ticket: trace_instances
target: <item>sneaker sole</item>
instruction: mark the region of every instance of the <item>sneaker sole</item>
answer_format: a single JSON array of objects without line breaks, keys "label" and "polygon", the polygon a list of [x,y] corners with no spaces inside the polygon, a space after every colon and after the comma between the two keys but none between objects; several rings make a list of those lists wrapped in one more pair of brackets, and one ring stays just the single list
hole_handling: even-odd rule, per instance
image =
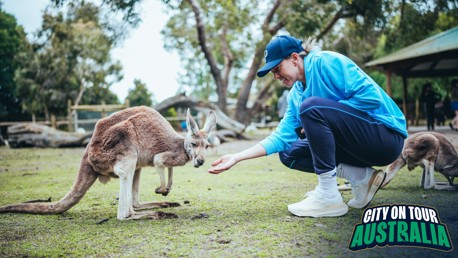
[{"label": "sneaker sole", "polygon": [[370,179],[369,183],[371,186],[368,192],[364,201],[364,205],[360,207],[351,206],[349,207],[356,208],[360,208],[360,209],[368,207],[373,198],[378,191],[381,187],[386,177],[386,173],[382,170],[377,170],[374,177],[374,174]]},{"label": "sneaker sole", "polygon": [[292,211],[288,206],[288,210],[293,214],[297,216],[304,217],[312,217],[316,218],[321,217],[337,217],[345,215],[348,211],[348,207],[343,201],[341,204],[328,207],[329,208],[318,210],[311,210],[306,212],[296,211]]}]

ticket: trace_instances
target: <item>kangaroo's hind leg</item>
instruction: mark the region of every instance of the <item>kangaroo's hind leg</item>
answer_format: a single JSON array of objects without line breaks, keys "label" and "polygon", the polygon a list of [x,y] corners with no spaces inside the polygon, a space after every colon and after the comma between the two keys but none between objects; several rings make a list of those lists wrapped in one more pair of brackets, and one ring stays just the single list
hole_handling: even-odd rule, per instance
[{"label": "kangaroo's hind leg", "polygon": [[120,184],[118,210],[117,218],[120,220],[129,219],[134,212],[132,203],[133,201],[132,194],[132,190],[135,171],[136,161],[136,155],[129,155],[116,163],[114,167],[114,173],[119,176]]},{"label": "kangaroo's hind leg", "polygon": [[139,193],[140,191],[140,186],[141,168],[140,168],[135,171],[135,173],[133,183],[132,195],[133,199],[133,207],[135,211],[147,209],[160,208],[176,207],[181,205],[180,204],[175,202],[156,202],[140,203]]},{"label": "kangaroo's hind leg", "polygon": [[[136,169],[137,158],[135,154],[130,154],[132,155],[127,155],[121,160],[116,163],[114,167],[114,173],[119,176],[120,182],[119,200],[118,207],[118,211],[117,218],[120,220],[145,219],[153,219],[174,218],[178,217],[174,214],[172,214],[161,212],[135,212],[133,208],[133,204],[134,196],[133,198],[134,188],[133,190],[135,173]],[[134,191],[138,191],[138,189]]]}]

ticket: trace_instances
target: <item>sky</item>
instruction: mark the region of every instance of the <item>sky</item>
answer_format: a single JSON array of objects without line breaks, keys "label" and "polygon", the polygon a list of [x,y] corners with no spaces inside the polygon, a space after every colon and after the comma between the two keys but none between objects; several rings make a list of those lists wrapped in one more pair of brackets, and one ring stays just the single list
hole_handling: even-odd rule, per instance
[{"label": "sky", "polygon": [[[123,67],[123,80],[117,83],[113,84],[110,88],[118,97],[122,103],[128,94],[128,90],[134,88],[133,79],[138,79],[145,83],[150,91],[158,102],[174,95],[179,87],[177,81],[179,71],[181,71],[178,54],[167,52],[163,46],[163,41],[160,31],[165,25],[167,17],[164,13],[160,1],[154,0],[144,0],[140,6],[142,22],[139,26],[131,31],[127,39],[118,47],[112,50],[112,59],[120,61]],[[28,35],[35,32],[40,28],[44,9],[50,1],[48,0],[3,0],[3,10],[15,16],[17,23],[23,26]]]}]

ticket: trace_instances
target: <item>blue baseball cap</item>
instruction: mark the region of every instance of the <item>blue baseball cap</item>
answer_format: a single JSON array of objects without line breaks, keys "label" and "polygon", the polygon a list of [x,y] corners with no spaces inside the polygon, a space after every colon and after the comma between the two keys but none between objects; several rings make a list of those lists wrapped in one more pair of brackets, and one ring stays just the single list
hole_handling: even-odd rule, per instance
[{"label": "blue baseball cap", "polygon": [[299,53],[305,50],[302,46],[302,41],[293,37],[285,35],[280,35],[275,38],[270,42],[267,45],[264,53],[265,59],[266,64],[257,72],[257,77],[262,77],[266,75],[273,68],[279,64],[282,60],[290,55],[295,52]]}]

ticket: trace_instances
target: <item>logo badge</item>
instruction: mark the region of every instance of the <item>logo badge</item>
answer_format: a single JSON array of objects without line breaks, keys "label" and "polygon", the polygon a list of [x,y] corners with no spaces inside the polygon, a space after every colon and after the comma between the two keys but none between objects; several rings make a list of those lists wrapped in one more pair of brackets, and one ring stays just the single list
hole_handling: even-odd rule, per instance
[{"label": "logo badge", "polygon": [[268,51],[266,49],[264,52],[264,57],[266,58],[268,54]]},{"label": "logo badge", "polygon": [[356,225],[348,248],[353,251],[370,248],[377,246],[381,247],[386,246],[404,246],[428,248],[443,251],[451,251],[453,248],[449,233],[445,224],[441,223],[438,212],[433,208],[414,205],[386,205],[367,208],[363,214],[361,223]]}]

